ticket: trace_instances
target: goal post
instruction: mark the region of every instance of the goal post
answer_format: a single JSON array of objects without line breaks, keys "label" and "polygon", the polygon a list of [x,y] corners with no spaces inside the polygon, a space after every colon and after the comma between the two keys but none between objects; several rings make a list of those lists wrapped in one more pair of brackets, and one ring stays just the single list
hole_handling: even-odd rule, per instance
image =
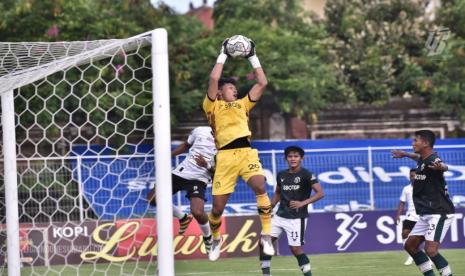
[{"label": "goal post", "polygon": [[[170,116],[165,116],[170,114],[169,83],[168,61],[167,34],[166,30],[162,29],[156,29],[152,38],[152,53],[153,75],[154,82],[153,89],[154,118],[157,118],[157,127],[155,127],[155,156],[156,172],[171,172],[171,137],[166,133],[171,133],[170,123]],[[172,192],[171,173],[156,173],[156,183],[164,183],[164,185],[156,185],[156,195],[157,205],[160,207],[157,212],[157,221],[159,237],[158,242],[159,252],[163,252],[163,254],[158,254],[158,271],[159,275],[174,275],[173,227],[171,223],[163,223],[172,220],[172,202],[171,198]]]},{"label": "goal post", "polygon": [[16,154],[16,144],[14,106],[14,98],[13,91],[11,90],[1,94],[1,100],[2,116],[1,123],[2,123],[4,175],[6,216],[7,232],[7,251],[8,275],[19,276],[20,272],[19,228],[18,211],[18,200],[17,177]]},{"label": "goal post", "polygon": [[[41,43],[34,42],[12,43],[0,42],[0,87],[2,115],[2,135],[0,158],[4,169],[0,173],[0,194],[5,193],[6,203],[0,205],[0,212],[5,209],[6,221],[0,216],[0,230],[7,229],[7,254],[0,251],[0,272],[7,266],[9,275],[44,275],[92,274],[117,275],[149,274],[174,275],[173,224],[166,221],[172,221],[171,180],[171,153],[168,58],[168,40],[166,29],[157,29],[126,39]],[[145,197],[155,181],[163,184],[163,189],[157,189],[157,220],[153,211]]]}]

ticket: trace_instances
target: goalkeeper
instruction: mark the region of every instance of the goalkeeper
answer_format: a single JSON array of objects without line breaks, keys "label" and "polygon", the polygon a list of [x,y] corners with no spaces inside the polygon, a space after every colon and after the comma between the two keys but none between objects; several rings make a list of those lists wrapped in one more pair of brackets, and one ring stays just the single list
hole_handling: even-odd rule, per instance
[{"label": "goalkeeper", "polygon": [[222,239],[220,233],[221,217],[228,200],[236,185],[237,177],[241,176],[252,189],[256,195],[257,207],[262,227],[260,242],[263,248],[263,252],[268,255],[274,255],[274,249],[271,242],[271,204],[265,188],[265,176],[256,149],[252,149],[250,144],[251,134],[248,124],[250,111],[261,97],[267,85],[267,79],[258,59],[255,53],[255,45],[251,41],[251,52],[246,56],[254,69],[256,82],[246,96],[239,99],[234,79],[221,78],[223,67],[228,55],[225,49],[228,39],[223,42],[223,47],[211,72],[207,94],[203,102],[203,108],[214,133],[216,146],[218,150],[216,158],[216,168],[212,186],[213,204],[209,219],[213,237],[213,242],[209,257],[212,262],[219,258]]}]

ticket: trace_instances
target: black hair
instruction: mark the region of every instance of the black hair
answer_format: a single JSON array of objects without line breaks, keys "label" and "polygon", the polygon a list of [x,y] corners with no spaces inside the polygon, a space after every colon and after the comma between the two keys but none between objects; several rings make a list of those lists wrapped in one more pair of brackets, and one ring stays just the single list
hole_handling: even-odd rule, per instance
[{"label": "black hair", "polygon": [[410,174],[412,172],[416,172],[416,168],[411,168],[410,170]]},{"label": "black hair", "polygon": [[295,152],[300,153],[298,154],[302,157],[304,157],[304,150],[301,148],[297,146],[290,146],[285,148],[285,157],[287,157],[288,156],[290,152]]},{"label": "black hair", "polygon": [[435,143],[435,133],[430,130],[419,130],[414,133],[415,136],[418,136],[423,140],[429,143],[429,144],[432,149]]},{"label": "black hair", "polygon": [[230,77],[231,78],[221,78],[218,82],[218,89],[221,89],[224,85],[229,83],[230,84],[236,85],[236,81],[235,79]]}]

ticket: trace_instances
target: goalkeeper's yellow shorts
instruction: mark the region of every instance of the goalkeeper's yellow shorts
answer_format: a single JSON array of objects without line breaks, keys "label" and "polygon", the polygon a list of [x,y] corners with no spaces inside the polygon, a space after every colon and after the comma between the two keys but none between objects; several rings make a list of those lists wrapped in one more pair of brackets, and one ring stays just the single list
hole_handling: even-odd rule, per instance
[{"label": "goalkeeper's yellow shorts", "polygon": [[212,195],[222,195],[234,192],[237,181],[237,177],[241,176],[246,183],[253,175],[265,175],[262,168],[258,155],[258,151],[249,147],[245,148],[242,148],[219,150],[216,156],[216,168],[213,181],[212,190]]}]

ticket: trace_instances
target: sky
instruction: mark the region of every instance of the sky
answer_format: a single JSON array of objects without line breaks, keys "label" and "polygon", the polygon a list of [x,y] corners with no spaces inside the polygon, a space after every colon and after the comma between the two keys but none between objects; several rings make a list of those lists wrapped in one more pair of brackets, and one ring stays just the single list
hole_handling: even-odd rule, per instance
[{"label": "sky", "polygon": [[[182,14],[187,12],[189,9],[189,3],[192,2],[195,8],[199,7],[203,4],[203,0],[151,0],[151,1],[156,7],[158,3],[163,2],[174,9],[177,12]],[[209,6],[213,6],[214,0],[207,0],[207,5]]]}]

